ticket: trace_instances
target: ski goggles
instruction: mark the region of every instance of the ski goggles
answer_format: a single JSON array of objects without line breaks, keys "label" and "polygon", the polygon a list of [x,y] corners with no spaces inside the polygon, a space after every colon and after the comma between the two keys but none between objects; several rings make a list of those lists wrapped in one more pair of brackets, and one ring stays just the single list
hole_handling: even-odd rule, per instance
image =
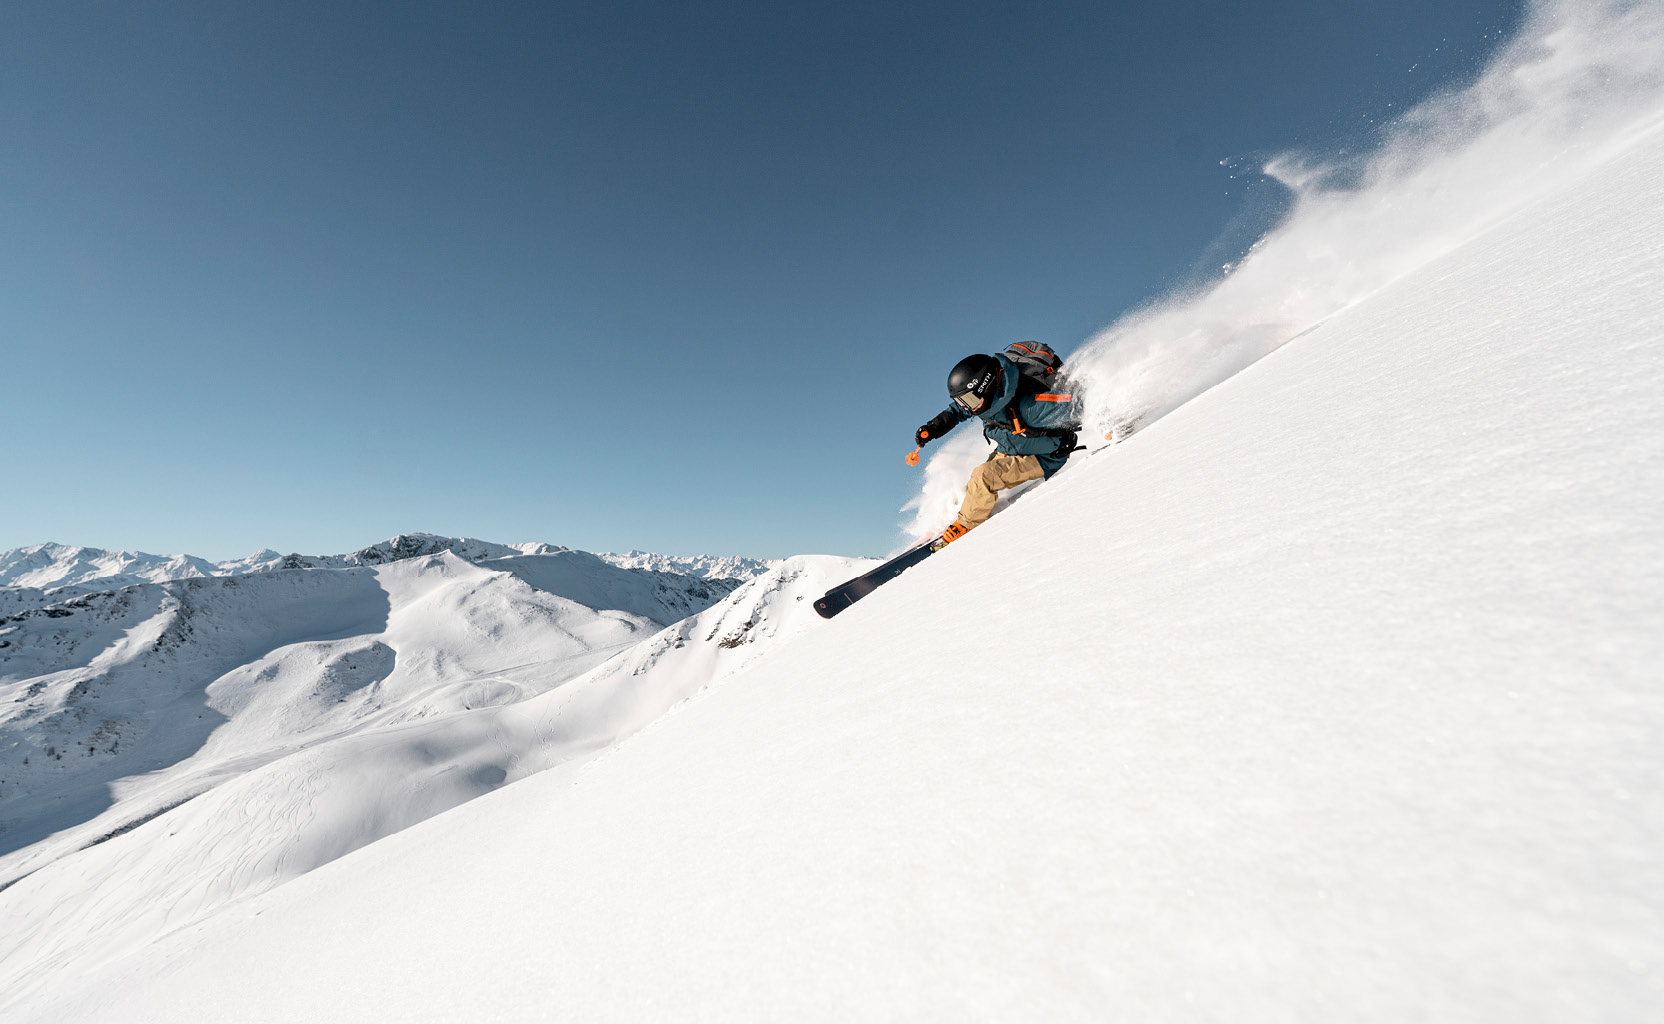
[{"label": "ski goggles", "polygon": [[972,390],[967,390],[950,396],[953,402],[969,413],[978,413],[986,403],[985,398]]}]

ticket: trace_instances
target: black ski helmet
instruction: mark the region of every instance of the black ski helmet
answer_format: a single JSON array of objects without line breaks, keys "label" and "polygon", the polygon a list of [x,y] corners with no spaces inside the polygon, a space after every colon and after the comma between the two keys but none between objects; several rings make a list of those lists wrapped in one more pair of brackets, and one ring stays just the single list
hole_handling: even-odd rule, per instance
[{"label": "black ski helmet", "polygon": [[982,412],[990,398],[1000,394],[1003,374],[999,361],[992,355],[976,354],[966,357],[954,366],[948,378],[947,387],[951,399],[965,411],[974,414]]}]

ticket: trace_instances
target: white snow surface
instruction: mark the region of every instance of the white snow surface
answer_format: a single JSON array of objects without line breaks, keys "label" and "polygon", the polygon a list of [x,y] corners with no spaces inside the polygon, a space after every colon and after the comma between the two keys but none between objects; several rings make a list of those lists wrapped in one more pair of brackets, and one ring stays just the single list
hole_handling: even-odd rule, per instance
[{"label": "white snow surface", "polygon": [[[20,946],[54,980],[0,1006],[15,1021],[712,1020],[1654,1021],[1664,1014],[1664,375],[1664,132],[1653,130],[1379,287],[1121,443],[1076,462],[976,531],[843,613],[723,678],[601,757],[533,774],[111,959]],[[639,679],[698,638],[738,641],[695,656],[741,651],[758,628],[728,619],[664,633],[610,668],[618,682]],[[142,836],[151,851],[190,842],[189,804],[60,864],[121,891],[101,851]],[[31,876],[0,894],[0,935],[58,912]]]}]

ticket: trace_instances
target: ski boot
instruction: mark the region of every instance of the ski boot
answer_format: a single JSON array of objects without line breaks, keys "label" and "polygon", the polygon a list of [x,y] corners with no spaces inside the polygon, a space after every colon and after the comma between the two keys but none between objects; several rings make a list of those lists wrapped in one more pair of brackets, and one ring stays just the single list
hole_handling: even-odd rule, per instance
[{"label": "ski boot", "polygon": [[955,520],[944,532],[941,537],[931,543],[931,551],[937,551],[968,533],[970,529]]}]

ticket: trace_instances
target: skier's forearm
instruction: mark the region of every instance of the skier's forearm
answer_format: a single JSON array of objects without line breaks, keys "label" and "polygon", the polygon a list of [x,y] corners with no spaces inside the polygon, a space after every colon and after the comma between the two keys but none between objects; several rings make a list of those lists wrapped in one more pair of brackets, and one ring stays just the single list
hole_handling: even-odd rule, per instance
[{"label": "skier's forearm", "polygon": [[915,440],[921,445],[933,439],[943,436],[964,419],[955,409],[947,409],[916,430]]}]

